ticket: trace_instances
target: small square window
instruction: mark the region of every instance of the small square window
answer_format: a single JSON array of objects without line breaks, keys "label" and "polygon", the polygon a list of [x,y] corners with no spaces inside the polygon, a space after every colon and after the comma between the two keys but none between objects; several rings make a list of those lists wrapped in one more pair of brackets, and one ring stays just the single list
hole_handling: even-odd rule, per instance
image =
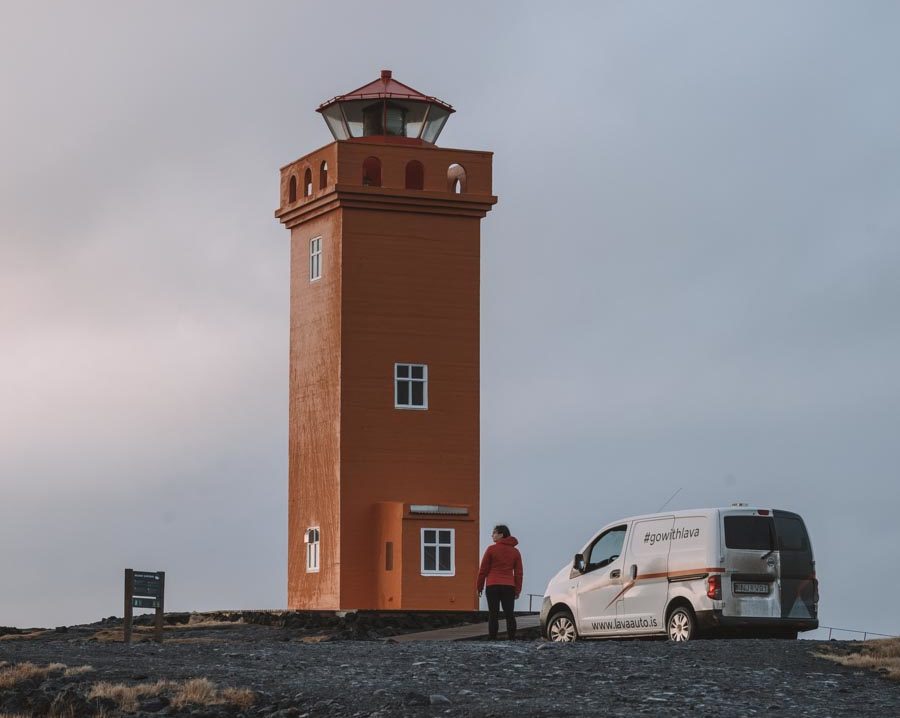
[{"label": "small square window", "polygon": [[418,409],[428,409],[428,394],[427,390],[428,378],[427,365],[419,364],[403,364],[397,363],[395,367],[395,408]]},{"label": "small square window", "polygon": [[455,529],[438,530],[434,529],[421,529],[422,538],[421,551],[421,575],[426,576],[455,576]]},{"label": "small square window", "polygon": [[317,237],[310,240],[309,259],[310,282],[321,278],[321,270],[322,250],[321,237]]}]

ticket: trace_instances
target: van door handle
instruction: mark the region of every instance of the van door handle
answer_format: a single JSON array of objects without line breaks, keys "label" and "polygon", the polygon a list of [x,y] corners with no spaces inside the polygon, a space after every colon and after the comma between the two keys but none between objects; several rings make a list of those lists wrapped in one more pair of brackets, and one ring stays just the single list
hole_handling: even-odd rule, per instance
[{"label": "van door handle", "polygon": [[620,578],[621,574],[621,570],[619,569],[615,569],[610,572],[610,578]]}]

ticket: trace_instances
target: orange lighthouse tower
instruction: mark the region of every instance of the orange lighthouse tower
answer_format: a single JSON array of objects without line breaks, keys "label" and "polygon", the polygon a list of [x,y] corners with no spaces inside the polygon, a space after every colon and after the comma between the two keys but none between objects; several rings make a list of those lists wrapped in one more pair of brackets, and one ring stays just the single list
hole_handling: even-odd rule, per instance
[{"label": "orange lighthouse tower", "polygon": [[386,69],[379,79],[318,107],[336,140],[281,168],[280,220],[291,232],[288,607],[299,609],[475,610],[479,539],[479,327],[480,221],[497,201],[492,194],[492,152],[439,148],[435,144],[453,107],[396,81]]}]

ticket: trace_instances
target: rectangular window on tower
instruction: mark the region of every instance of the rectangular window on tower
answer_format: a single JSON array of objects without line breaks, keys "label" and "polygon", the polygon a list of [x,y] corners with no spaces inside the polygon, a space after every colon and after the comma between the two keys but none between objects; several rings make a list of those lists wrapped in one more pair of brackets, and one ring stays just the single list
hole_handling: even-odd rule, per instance
[{"label": "rectangular window on tower", "polygon": [[421,575],[426,576],[455,576],[455,529],[422,528],[421,533]]},{"label": "rectangular window on tower", "polygon": [[310,282],[321,278],[321,264],[322,254],[321,237],[317,237],[310,240],[309,257]]},{"label": "rectangular window on tower", "polygon": [[428,409],[428,394],[427,390],[428,374],[427,365],[415,364],[403,364],[397,363],[395,367],[395,408],[414,409]]},{"label": "rectangular window on tower", "polygon": [[306,572],[319,572],[319,566],[320,531],[317,526],[306,530],[305,534],[306,552]]}]

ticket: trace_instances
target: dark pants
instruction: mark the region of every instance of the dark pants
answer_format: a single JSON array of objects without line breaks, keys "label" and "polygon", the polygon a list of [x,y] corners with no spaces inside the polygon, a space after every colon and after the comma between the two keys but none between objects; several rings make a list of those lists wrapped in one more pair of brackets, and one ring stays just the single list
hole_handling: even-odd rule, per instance
[{"label": "dark pants", "polygon": [[516,623],[514,615],[515,587],[507,585],[489,585],[485,590],[489,613],[489,637],[493,640],[497,638],[499,627],[499,614],[501,603],[506,621],[508,638],[514,641],[516,630]]}]

